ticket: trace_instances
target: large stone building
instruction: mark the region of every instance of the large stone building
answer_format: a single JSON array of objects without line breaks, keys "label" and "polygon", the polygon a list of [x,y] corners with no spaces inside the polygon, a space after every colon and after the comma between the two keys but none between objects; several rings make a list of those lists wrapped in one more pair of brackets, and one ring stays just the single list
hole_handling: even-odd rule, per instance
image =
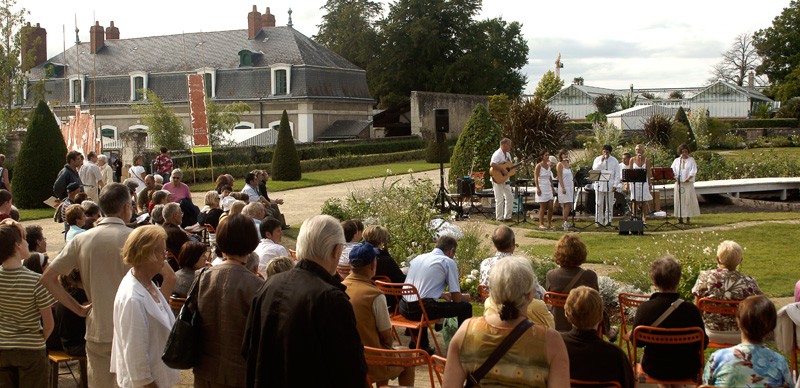
[{"label": "large stone building", "polygon": [[25,27],[24,33],[41,39],[26,39],[33,44],[38,43],[35,65],[30,69],[28,85],[22,104],[33,107],[33,90],[37,81],[43,80],[47,93],[46,97],[62,120],[75,111],[73,106],[78,105],[96,115],[96,122],[105,140],[116,139],[122,131],[146,129],[133,106],[147,102],[144,89],[152,91],[178,114],[189,131],[187,74],[200,74],[204,76],[207,97],[220,104],[242,101],[250,105],[250,114],[244,114],[236,128],[272,128],[278,125],[282,111],[287,110],[294,138],[299,142],[309,142],[324,136],[329,130],[339,136],[369,133],[373,101],[367,87],[366,72],[292,28],[290,13],[287,26],[276,26],[268,7],[263,15],[254,7],[247,15],[247,29],[120,39],[120,29],[112,22],[106,29],[97,22],[90,30],[90,42],[80,42],[46,61],[46,31],[38,25]]}]

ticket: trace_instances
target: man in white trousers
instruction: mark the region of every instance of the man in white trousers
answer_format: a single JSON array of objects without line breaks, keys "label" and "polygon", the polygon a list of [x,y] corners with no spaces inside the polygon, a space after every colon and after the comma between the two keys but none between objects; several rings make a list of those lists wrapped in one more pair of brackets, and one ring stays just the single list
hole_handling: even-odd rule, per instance
[{"label": "man in white trousers", "polygon": [[[496,221],[511,221],[513,208],[513,197],[511,184],[509,178],[503,183],[495,182],[493,177],[492,184],[494,193]],[[495,171],[499,171],[505,178],[509,172],[501,165],[512,161],[510,151],[512,144],[511,140],[507,138],[503,138],[500,142],[500,148],[493,153],[490,161],[490,165]]]},{"label": "man in white trousers", "polygon": [[600,170],[604,172],[601,176],[600,180],[594,182],[596,205],[595,214],[595,222],[599,225],[606,226],[610,226],[613,218],[614,194],[620,179],[620,172],[619,161],[611,154],[612,148],[609,144],[603,146],[601,155],[595,158],[592,166],[593,170]]}]

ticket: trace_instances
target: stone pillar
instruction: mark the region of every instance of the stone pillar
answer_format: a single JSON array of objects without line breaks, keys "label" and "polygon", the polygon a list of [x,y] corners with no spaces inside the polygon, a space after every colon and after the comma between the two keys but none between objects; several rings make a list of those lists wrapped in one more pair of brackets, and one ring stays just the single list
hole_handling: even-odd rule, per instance
[{"label": "stone pillar", "polygon": [[130,129],[119,134],[122,141],[122,147],[120,152],[123,165],[122,172],[122,181],[128,177],[128,171],[132,165],[134,157],[141,154],[145,151],[145,146],[147,134],[147,131],[143,129]]},{"label": "stone pillar", "polygon": [[27,133],[26,131],[13,131],[6,136],[6,141],[7,139],[5,150],[6,160],[5,164],[7,167],[13,165],[17,158],[19,154],[23,140],[24,140]]}]

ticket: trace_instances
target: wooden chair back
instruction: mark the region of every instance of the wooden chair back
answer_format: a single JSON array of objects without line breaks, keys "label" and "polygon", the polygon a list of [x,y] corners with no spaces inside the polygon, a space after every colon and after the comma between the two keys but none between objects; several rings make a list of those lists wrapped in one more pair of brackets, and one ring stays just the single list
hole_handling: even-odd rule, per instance
[{"label": "wooden chair back", "polygon": [[183,298],[172,296],[170,296],[169,301],[170,308],[177,314],[186,302],[187,298]]},{"label": "wooden chair back", "polygon": [[427,366],[431,387],[435,387],[431,359],[426,351],[419,349],[412,349],[392,350],[375,348],[364,346],[364,354],[366,362],[368,366],[397,366],[405,368],[410,367]]},{"label": "wooden chair back", "polygon": [[[704,364],[704,347],[705,333],[700,327],[676,328],[664,328],[648,326],[638,326],[633,330],[632,337],[633,357],[631,361],[637,374],[639,383],[671,385],[678,384],[689,384],[696,385],[700,383]],[[696,344],[699,361],[698,375],[692,380],[668,381],[655,379],[649,376],[641,369],[641,365],[637,363],[637,347],[642,346],[642,343],[650,344],[669,345]]]},{"label": "wooden chair back", "polygon": [[620,293],[618,296],[618,301],[621,319],[619,334],[619,347],[622,348],[624,341],[629,359],[633,356],[632,355],[630,344],[630,336],[628,326],[629,322],[627,317],[632,317],[635,309],[639,307],[641,304],[650,299],[650,295],[627,293]]}]

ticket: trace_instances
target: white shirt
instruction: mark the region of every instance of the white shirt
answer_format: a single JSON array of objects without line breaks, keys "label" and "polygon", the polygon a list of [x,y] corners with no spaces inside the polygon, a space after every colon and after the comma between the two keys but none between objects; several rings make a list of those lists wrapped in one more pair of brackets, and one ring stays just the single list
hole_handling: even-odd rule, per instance
[{"label": "white shirt", "polygon": [[[449,288],[449,292],[454,293],[461,293],[457,265],[455,261],[444,254],[442,250],[435,248],[432,252],[423,254],[418,256],[411,261],[406,280],[406,283],[413,284],[417,289],[421,298],[425,299],[428,298],[438,299],[444,291],[445,287]],[[417,300],[414,296],[403,296],[407,302],[413,302]]]},{"label": "white shirt", "polygon": [[620,176],[620,169],[618,160],[613,156],[609,155],[606,160],[602,160],[602,155],[595,158],[592,168],[595,170],[608,170],[611,174],[610,178],[608,182],[600,181],[594,183],[595,190],[602,192],[609,192],[619,184]]},{"label": "white shirt", "polygon": [[349,260],[349,256],[350,252],[353,248],[354,247],[360,243],[358,242],[349,242],[344,244],[339,260],[339,265],[345,265],[349,267],[350,263]]},{"label": "white shirt", "polygon": [[[98,181],[103,180],[103,176],[101,172],[99,167],[95,164],[86,160],[79,170],[79,176],[83,184],[91,187],[96,190],[98,189]],[[107,184],[109,182],[103,182]]]},{"label": "white shirt", "polygon": [[688,176],[690,182],[694,182],[697,171],[697,165],[693,157],[689,156],[686,160],[679,157],[674,160],[671,167],[675,176],[677,180],[682,183],[686,181]]},{"label": "white shirt", "polygon": [[502,148],[500,148],[494,152],[490,160],[490,163],[494,163],[501,164],[511,161],[511,157],[509,152],[503,152]]},{"label": "white shirt", "polygon": [[274,258],[282,256],[289,256],[287,249],[281,245],[276,243],[269,239],[265,238],[260,241],[255,251],[259,258],[258,272],[266,278],[266,266]]},{"label": "white shirt", "polygon": [[247,194],[249,198],[249,202],[251,203],[255,202],[259,202],[260,196],[257,190],[248,184],[245,184],[244,188],[241,191],[241,193]]},{"label": "white shirt", "polygon": [[480,271],[479,284],[489,287],[489,277],[492,266],[496,264],[499,259],[509,256],[513,255],[513,253],[497,252],[494,256],[484,259],[480,264]]},{"label": "white shirt", "polygon": [[138,185],[136,191],[135,191],[137,195],[146,187],[141,175],[145,173],[145,168],[142,166],[132,166],[129,170],[130,178],[132,178],[136,181]]},{"label": "white shirt", "polygon": [[97,166],[100,170],[103,177],[104,185],[107,185],[113,182],[114,182],[114,172],[110,165],[107,163],[102,167]]}]

